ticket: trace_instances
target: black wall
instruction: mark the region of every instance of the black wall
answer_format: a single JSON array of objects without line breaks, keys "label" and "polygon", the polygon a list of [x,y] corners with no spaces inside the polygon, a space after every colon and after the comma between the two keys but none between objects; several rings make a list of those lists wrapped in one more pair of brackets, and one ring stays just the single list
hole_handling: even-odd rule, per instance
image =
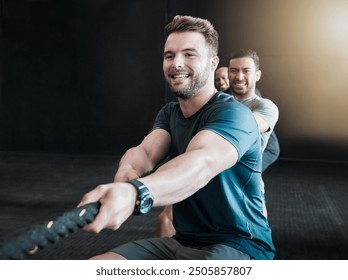
[{"label": "black wall", "polygon": [[218,0],[214,1],[202,0],[130,0],[126,1],[98,0],[1,0],[0,15],[1,44],[0,91],[0,150],[17,151],[71,153],[111,153],[121,151],[138,143],[150,129],[157,112],[165,102],[174,99],[164,82],[162,70],[163,28],[166,22],[178,13],[208,18],[220,33],[220,51],[221,65],[225,64],[230,51],[240,47],[248,47],[257,50],[261,58],[262,78],[258,85],[264,95],[274,101],[280,109],[280,118],[276,128],[282,149],[281,156],[291,158],[348,160],[348,137],[346,109],[348,105],[348,64],[346,52],[348,48],[348,34],[334,33],[341,28],[336,27],[335,18],[347,18],[347,1],[341,0],[324,1],[308,0],[280,1],[274,0]]},{"label": "black wall", "polygon": [[164,101],[162,66],[163,28],[165,19],[165,1],[152,1],[151,7],[144,1],[80,1],[61,0],[53,1],[12,1],[3,1],[3,26],[2,33],[4,42],[1,96],[1,112],[0,149],[47,152],[108,152],[125,148],[138,142],[149,130],[156,113]]}]

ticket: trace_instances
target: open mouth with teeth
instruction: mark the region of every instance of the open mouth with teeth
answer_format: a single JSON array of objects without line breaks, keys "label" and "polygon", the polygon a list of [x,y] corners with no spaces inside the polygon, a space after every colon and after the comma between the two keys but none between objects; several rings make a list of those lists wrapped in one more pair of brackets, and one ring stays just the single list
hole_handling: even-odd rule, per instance
[{"label": "open mouth with teeth", "polygon": [[185,79],[189,77],[190,75],[187,73],[182,73],[178,74],[175,74],[171,75],[172,78],[176,80],[183,79]]},{"label": "open mouth with teeth", "polygon": [[234,87],[238,88],[242,88],[247,86],[247,85],[244,81],[243,83],[239,82],[235,82],[233,83]]}]

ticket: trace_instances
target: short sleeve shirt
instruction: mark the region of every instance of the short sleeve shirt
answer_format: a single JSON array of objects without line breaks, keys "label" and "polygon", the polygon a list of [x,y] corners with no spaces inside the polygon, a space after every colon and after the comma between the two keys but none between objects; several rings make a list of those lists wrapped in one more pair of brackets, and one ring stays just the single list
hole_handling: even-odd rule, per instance
[{"label": "short sleeve shirt", "polygon": [[258,95],[254,95],[250,97],[240,101],[242,103],[248,107],[249,107],[251,111],[260,115],[268,124],[270,128],[269,130],[261,134],[262,146],[262,151],[264,151],[267,145],[270,136],[274,129],[279,117],[279,112],[278,108],[271,100],[257,96]]},{"label": "short sleeve shirt", "polygon": [[177,233],[174,238],[184,245],[199,246],[214,244],[222,244],[230,246],[249,255],[254,259],[273,259],[275,251],[272,241],[270,228],[266,219],[263,214],[262,197],[259,184],[261,180],[261,142],[257,124],[249,108],[237,101],[230,95],[219,92],[197,112],[189,118],[185,118],[181,112],[179,104],[175,102],[168,103],[160,111],[155,121],[153,129],[161,128],[169,132],[171,136],[171,146],[170,157],[172,158],[185,152],[190,141],[200,130],[209,130],[223,137],[235,147],[238,153],[238,163],[219,174],[204,187],[191,196],[173,206],[173,222]]}]

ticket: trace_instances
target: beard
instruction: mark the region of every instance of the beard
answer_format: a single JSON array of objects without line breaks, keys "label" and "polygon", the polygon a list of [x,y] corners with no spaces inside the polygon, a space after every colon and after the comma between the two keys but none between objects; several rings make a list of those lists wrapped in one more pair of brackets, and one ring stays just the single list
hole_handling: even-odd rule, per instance
[{"label": "beard", "polygon": [[178,88],[170,85],[170,87],[173,93],[179,98],[186,100],[190,98],[195,95],[198,91],[198,89],[202,87],[204,85],[200,79],[195,78],[192,82],[183,88]]},{"label": "beard", "polygon": [[167,78],[167,81],[170,88],[173,93],[179,98],[186,100],[197,94],[202,87],[205,86],[208,80],[210,73],[210,66],[208,63],[207,66],[201,71],[196,75],[193,75],[191,71],[189,77],[192,77],[192,81],[183,86],[176,86],[170,83],[169,78]]},{"label": "beard", "polygon": [[246,86],[241,87],[236,84],[234,82],[230,84],[230,91],[232,91],[232,93],[238,96],[242,97],[248,93],[251,89],[252,87],[247,82]]},{"label": "beard", "polygon": [[230,92],[231,90],[233,94],[238,96],[242,97],[248,93],[244,90],[237,90],[233,87],[230,87]]}]

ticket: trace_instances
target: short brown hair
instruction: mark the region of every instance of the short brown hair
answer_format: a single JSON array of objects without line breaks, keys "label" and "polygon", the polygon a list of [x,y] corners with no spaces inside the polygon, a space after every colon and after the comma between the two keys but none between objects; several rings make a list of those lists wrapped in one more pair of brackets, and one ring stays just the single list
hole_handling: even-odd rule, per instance
[{"label": "short brown hair", "polygon": [[247,57],[253,59],[255,66],[256,70],[259,70],[260,67],[260,63],[258,53],[257,55],[256,51],[249,49],[243,49],[244,48],[237,50],[237,51],[230,55],[228,62],[229,65],[230,60],[238,58]]},{"label": "short brown hair", "polygon": [[200,33],[204,36],[209,47],[211,52],[212,57],[218,55],[218,49],[219,45],[218,43],[219,37],[218,33],[214,28],[210,21],[204,19],[188,16],[176,15],[171,22],[168,23],[165,27],[165,32],[168,38],[171,33],[178,32],[182,32],[191,31]]}]

